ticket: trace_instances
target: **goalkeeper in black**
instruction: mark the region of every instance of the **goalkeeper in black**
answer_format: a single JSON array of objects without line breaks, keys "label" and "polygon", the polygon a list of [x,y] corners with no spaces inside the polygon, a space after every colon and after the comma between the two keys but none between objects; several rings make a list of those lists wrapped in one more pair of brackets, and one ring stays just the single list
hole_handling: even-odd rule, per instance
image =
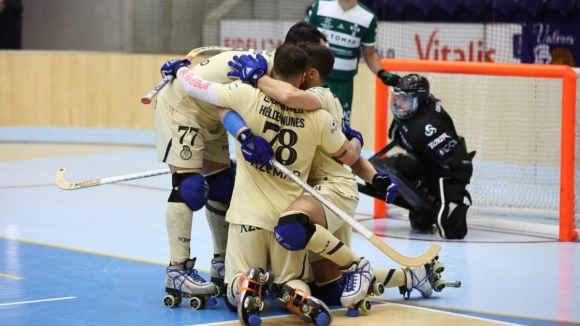
[{"label": "goalkeeper in black", "polygon": [[[466,189],[473,171],[472,162],[475,152],[467,153],[465,140],[457,134],[453,121],[449,115],[443,108],[439,100],[430,93],[428,80],[416,74],[409,74],[400,79],[393,88],[393,100],[391,106],[394,118],[389,130],[390,144],[370,160],[378,171],[393,172],[399,179],[399,193],[394,202],[395,205],[408,209],[411,228],[429,232],[435,224],[441,237],[449,239],[463,239],[467,233],[466,214],[472,199]],[[395,146],[401,146],[407,153],[382,155]]]}]

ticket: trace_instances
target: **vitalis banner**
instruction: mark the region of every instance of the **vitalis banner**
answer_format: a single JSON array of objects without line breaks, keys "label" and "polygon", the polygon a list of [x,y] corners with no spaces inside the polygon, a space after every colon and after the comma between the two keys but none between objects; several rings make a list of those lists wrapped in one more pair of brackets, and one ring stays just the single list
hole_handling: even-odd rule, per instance
[{"label": "vitalis banner", "polygon": [[[520,44],[522,29],[520,24],[468,24],[446,23],[422,23],[406,22],[396,23],[380,22],[377,31],[377,42],[376,47],[381,57],[389,57],[411,59],[444,60],[485,62],[519,62]],[[282,43],[288,30],[295,22],[258,21],[252,20],[222,20],[220,28],[220,45],[237,48],[251,48],[259,50],[275,48]]]},{"label": "vitalis banner", "polygon": [[580,64],[580,25],[566,25],[550,23],[524,23],[523,25],[521,61],[525,63],[550,64],[562,64],[574,67]]}]

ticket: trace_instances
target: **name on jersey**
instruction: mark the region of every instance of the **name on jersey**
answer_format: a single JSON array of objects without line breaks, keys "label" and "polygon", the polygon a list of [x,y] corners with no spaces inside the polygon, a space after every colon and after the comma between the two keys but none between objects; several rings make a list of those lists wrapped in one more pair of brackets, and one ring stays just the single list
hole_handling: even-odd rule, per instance
[{"label": "name on jersey", "polygon": [[[305,119],[297,117],[285,116],[279,111],[275,110],[270,107],[265,105],[261,105],[259,112],[259,114],[274,120],[280,123],[285,126],[290,126],[300,128],[304,128],[305,124]],[[264,101],[268,103],[277,104],[281,110],[290,111],[297,113],[303,113],[304,110],[300,109],[296,109],[290,108],[282,104],[267,96],[265,96]]]},{"label": "name on jersey", "polygon": [[[260,172],[264,172],[265,173],[270,174],[275,177],[279,177],[281,179],[286,179],[289,177],[281,171],[277,169],[274,166],[271,170],[267,170],[265,166],[260,164],[250,163],[250,165]],[[293,174],[299,177],[300,177],[300,172],[295,170],[296,171],[292,171]]]},{"label": "name on jersey", "polygon": [[433,149],[438,145],[442,143],[446,138],[452,138],[449,136],[445,133],[444,133],[438,137],[434,140],[432,142],[428,143],[428,147],[431,149]]}]

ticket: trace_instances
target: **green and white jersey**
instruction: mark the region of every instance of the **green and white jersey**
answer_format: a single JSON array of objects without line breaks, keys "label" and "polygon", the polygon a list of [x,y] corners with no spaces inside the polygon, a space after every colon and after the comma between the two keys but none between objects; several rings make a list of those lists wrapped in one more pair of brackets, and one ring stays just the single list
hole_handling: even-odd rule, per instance
[{"label": "green and white jersey", "polygon": [[328,46],[335,56],[334,71],[327,77],[331,79],[344,80],[352,79],[357,73],[360,54],[361,44],[367,46],[374,46],[376,42],[377,19],[373,12],[367,7],[360,3],[347,11],[344,12],[336,0],[319,0],[314,3],[305,20],[306,22],[318,26],[319,31],[323,32],[328,40]]}]

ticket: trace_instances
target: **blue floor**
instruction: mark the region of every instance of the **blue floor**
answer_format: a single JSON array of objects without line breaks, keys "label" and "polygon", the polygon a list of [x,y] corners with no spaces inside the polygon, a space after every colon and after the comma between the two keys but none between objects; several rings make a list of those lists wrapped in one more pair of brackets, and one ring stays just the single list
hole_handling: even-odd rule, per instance
[{"label": "blue floor", "polygon": [[[0,162],[0,325],[185,325],[237,321],[237,314],[229,312],[220,301],[217,306],[195,311],[188,308],[185,301],[180,308],[169,309],[162,307],[164,273],[169,253],[163,216],[170,183],[168,175],[66,192],[54,186],[54,177],[58,168],[67,167],[66,180],[73,182],[166,168],[155,160],[155,150],[61,156],[55,153],[53,157]],[[472,227],[464,241],[444,241],[436,235],[419,234],[411,231],[402,212],[392,208],[390,219],[372,219],[372,199],[362,195],[356,218],[394,248],[408,255],[420,255],[434,240],[442,246],[441,260],[447,266],[443,276],[446,280],[461,280],[461,288],[449,288],[426,299],[413,295],[409,301],[403,300],[397,289],[388,289],[379,301],[400,303],[511,323],[530,325],[555,325],[580,324],[580,248],[578,242],[566,243],[557,241],[554,237]],[[212,256],[209,230],[203,213],[195,215],[192,255],[199,257],[197,266],[202,272],[208,270]],[[377,267],[398,267],[359,234],[353,234],[353,249]],[[268,315],[284,314],[275,307]]]}]

